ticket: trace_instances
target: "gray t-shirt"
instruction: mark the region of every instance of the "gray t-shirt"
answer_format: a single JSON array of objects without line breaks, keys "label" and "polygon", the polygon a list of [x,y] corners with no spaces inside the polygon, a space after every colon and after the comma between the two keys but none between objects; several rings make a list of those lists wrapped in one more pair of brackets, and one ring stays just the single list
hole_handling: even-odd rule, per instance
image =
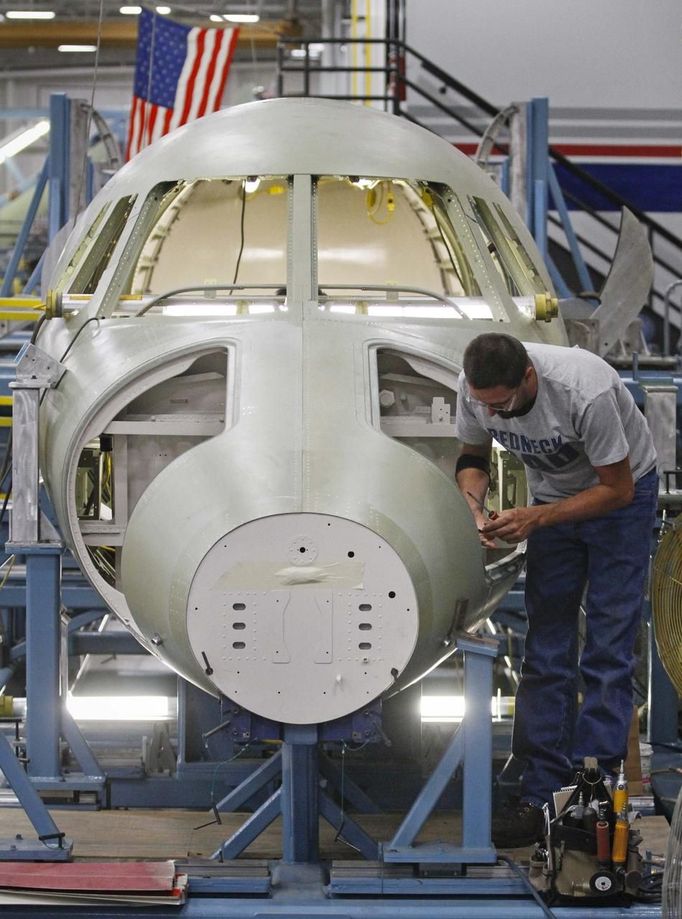
[{"label": "gray t-shirt", "polygon": [[537,373],[538,391],[535,403],[528,413],[520,417],[502,418],[472,401],[464,374],[460,373],[455,430],[456,436],[464,443],[483,444],[492,438],[515,455],[525,464],[530,492],[536,500],[550,502],[573,495],[600,482],[593,467],[613,464],[628,457],[635,481],[656,466],[656,456],[651,434],[645,419],[616,371],[601,358],[585,350],[533,343],[524,343]]}]

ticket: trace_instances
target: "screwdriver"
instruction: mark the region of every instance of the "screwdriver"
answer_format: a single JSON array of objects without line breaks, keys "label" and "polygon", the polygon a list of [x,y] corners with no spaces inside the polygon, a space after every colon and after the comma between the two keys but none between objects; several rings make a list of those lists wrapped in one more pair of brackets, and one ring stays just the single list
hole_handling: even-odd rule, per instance
[{"label": "screwdriver", "polygon": [[469,491],[465,493],[475,501],[475,502],[487,516],[488,516],[490,520],[495,520],[498,516],[497,512],[489,510],[484,503],[484,502],[475,496]]}]

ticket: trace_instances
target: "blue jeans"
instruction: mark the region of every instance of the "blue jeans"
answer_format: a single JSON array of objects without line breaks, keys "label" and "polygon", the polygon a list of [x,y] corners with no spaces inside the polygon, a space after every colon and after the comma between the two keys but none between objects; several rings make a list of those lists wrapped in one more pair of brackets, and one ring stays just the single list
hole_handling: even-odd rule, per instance
[{"label": "blue jeans", "polygon": [[[525,646],[521,681],[517,692],[512,750],[524,765],[520,799],[539,805],[551,800],[551,793],[569,782],[585,756],[596,756],[601,766],[610,769],[625,757],[633,707],[631,679],[634,667],[634,646],[640,623],[644,589],[648,570],[658,493],[658,477],[654,469],[636,483],[634,500],[627,506],[594,519],[541,528],[532,533],[528,541],[525,599],[529,625]],[[585,605],[587,629],[585,646],[578,661],[578,616],[586,584]],[[584,694],[582,706],[577,712],[577,672],[582,676]]]}]

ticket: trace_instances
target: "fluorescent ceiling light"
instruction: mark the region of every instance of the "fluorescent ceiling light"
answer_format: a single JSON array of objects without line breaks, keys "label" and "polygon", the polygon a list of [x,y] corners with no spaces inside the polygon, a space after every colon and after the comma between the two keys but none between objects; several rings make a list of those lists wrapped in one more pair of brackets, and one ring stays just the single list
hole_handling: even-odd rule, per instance
[{"label": "fluorescent ceiling light", "polygon": [[63,44],[58,46],[58,51],[65,53],[94,52],[98,49],[96,45],[78,44]]},{"label": "fluorescent ceiling light", "polygon": [[76,696],[69,694],[66,701],[66,707],[75,720],[116,721],[151,721],[166,720],[172,717],[172,713],[169,698],[164,696]]},{"label": "fluorescent ceiling light", "polygon": [[427,696],[426,695],[421,697],[420,703],[421,721],[444,722],[452,722],[461,720],[464,716],[465,712],[465,703],[464,696],[443,696],[439,695]]},{"label": "fluorescent ceiling light", "polygon": [[156,10],[157,14],[162,15],[167,15],[171,13],[171,8],[168,6],[156,6]]},{"label": "fluorescent ceiling light", "polygon": [[[464,696],[456,695],[422,695],[420,702],[421,722],[444,723],[451,723],[461,721],[465,714],[465,701]],[[505,717],[512,717],[514,710],[514,697],[503,697],[499,694],[491,699],[491,713],[498,721]]]},{"label": "fluorescent ceiling light", "polygon": [[121,6],[119,12],[123,15],[140,15],[142,11],[141,6],[133,5],[125,5]]},{"label": "fluorescent ceiling light", "polygon": [[223,19],[229,22],[236,23],[257,23],[261,17],[257,14],[229,13],[231,14],[223,14]]},{"label": "fluorescent ceiling light", "polygon": [[10,10],[5,13],[6,19],[27,20],[52,20],[56,15],[54,11],[24,10]]},{"label": "fluorescent ceiling light", "polygon": [[4,143],[0,143],[0,163],[4,162],[29,146],[41,137],[48,133],[50,128],[49,120],[45,119],[40,121],[31,127],[21,132]]},{"label": "fluorescent ceiling light", "polygon": [[210,18],[210,21],[218,23],[222,23],[223,21],[223,17],[217,14],[211,14],[209,18]]}]

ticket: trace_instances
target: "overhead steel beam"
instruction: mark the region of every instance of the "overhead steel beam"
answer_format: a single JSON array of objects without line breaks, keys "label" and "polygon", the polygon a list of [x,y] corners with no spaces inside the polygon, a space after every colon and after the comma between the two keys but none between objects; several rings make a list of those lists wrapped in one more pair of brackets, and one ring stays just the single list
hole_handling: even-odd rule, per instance
[{"label": "overhead steel beam", "polygon": [[[124,20],[103,21],[100,27],[96,20],[62,20],[43,22],[7,22],[0,24],[0,48],[55,47],[61,44],[95,44],[100,31],[101,47],[134,48],[137,40],[137,20],[133,18]],[[285,19],[260,22],[252,25],[241,25],[239,35],[239,44],[243,44],[274,48],[279,38],[286,36],[293,37],[299,34],[300,27]]]}]

